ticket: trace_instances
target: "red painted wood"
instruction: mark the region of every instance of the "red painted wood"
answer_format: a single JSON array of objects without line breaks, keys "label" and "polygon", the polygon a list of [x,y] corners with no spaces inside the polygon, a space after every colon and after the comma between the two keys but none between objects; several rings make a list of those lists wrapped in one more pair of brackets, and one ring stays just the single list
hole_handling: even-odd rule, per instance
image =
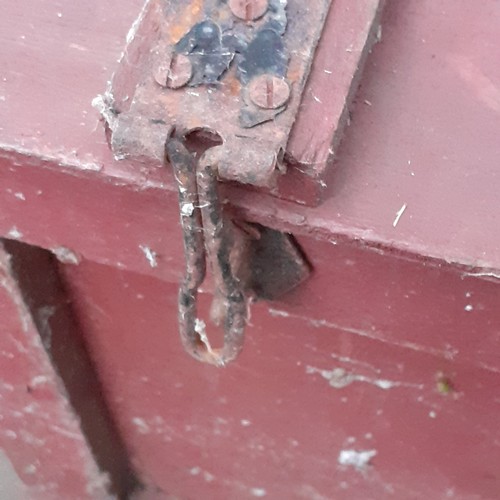
[{"label": "red painted wood", "polygon": [[[99,2],[44,2],[6,4],[0,23],[0,234],[55,250],[63,261],[77,265],[65,268],[67,281],[109,404],[137,466],[151,487],[149,494],[161,498],[154,485],[182,498],[242,498],[263,495],[273,498],[496,498],[499,488],[498,386],[500,240],[498,226],[500,98],[500,48],[497,42],[500,7],[498,1],[430,0],[389,1],[383,21],[383,39],[368,61],[348,131],[329,185],[330,197],[320,208],[304,208],[241,190],[227,189],[227,194],[240,216],[297,234],[316,271],[313,280],[278,305],[255,307],[246,348],[238,364],[222,372],[198,365],[182,354],[175,327],[175,283],[183,270],[172,176],[163,170],[112,161],[90,100],[102,91],[119,56],[126,34],[142,3],[138,0]],[[366,470],[340,464],[341,451],[376,452]],[[455,390],[444,390],[443,376],[449,378]],[[328,384],[333,383],[352,382],[341,390]],[[155,252],[156,258],[146,259],[146,248]],[[339,378],[339,366],[351,376]]]},{"label": "red painted wood", "polygon": [[[353,116],[353,123],[339,153],[339,160],[331,181],[332,197],[317,209],[306,209],[256,195],[238,192],[231,194],[234,203],[244,207],[249,216],[279,227],[285,224],[298,232],[322,233],[324,237],[362,238],[368,245],[393,247],[451,262],[496,269],[500,264],[496,227],[499,180],[497,171],[499,115],[497,108],[497,89],[500,78],[498,46],[495,42],[499,7],[495,0],[486,0],[479,6],[467,2],[410,0],[406,2],[389,2],[383,25],[383,39],[369,59]],[[0,87],[0,114],[3,163],[0,171],[2,184],[0,231],[6,235],[16,223],[27,241],[49,248],[66,237],[53,226],[49,236],[45,228],[53,213],[65,224],[79,227],[78,252],[96,260],[95,243],[87,237],[95,230],[108,235],[138,216],[141,223],[126,233],[146,244],[151,237],[160,238],[158,218],[170,219],[163,208],[173,203],[161,198],[173,189],[171,176],[159,169],[147,169],[111,160],[97,116],[89,103],[103,88],[122,47],[129,27],[141,4],[130,0],[127,9],[112,3],[63,4],[38,2],[39,8],[26,11],[21,3],[11,3],[1,21],[2,53]],[[68,205],[67,193],[80,197],[87,208],[100,209],[98,220],[89,220]],[[84,179],[101,180],[104,186],[127,185],[132,189],[121,189],[120,211],[113,196],[102,196],[98,181],[92,190]],[[22,186],[42,191],[39,202],[15,198],[20,175],[30,178]],[[49,178],[44,186],[36,179],[41,166],[67,175]],[[110,255],[122,252],[115,243],[102,244],[100,260],[110,261]],[[141,257],[134,242],[122,246],[134,248],[124,266],[136,268]],[[392,222],[405,203],[408,207],[395,229]],[[38,76],[36,87],[25,74],[27,67]],[[154,250],[168,255],[168,238]],[[18,164],[26,165],[21,174],[8,170]],[[53,43],[53,39],[73,40],[64,44]],[[38,217],[32,217],[41,206],[45,211]],[[40,56],[41,45],[50,58]]]},{"label": "red painted wood", "polygon": [[[220,371],[193,361],[182,352],[176,325],[176,287],[152,278],[88,262],[64,270],[92,352],[100,371],[105,391],[135,463],[147,484],[162,488],[152,498],[277,498],[281,499],[424,498],[495,498],[499,490],[500,432],[498,426],[500,370],[482,368],[469,359],[468,352],[495,334],[498,342],[498,308],[466,313],[463,305],[469,300],[478,308],[476,291],[469,299],[450,292],[438,306],[444,315],[439,321],[435,306],[429,309],[427,290],[441,281],[452,288],[460,278],[442,270],[422,268],[406,298],[402,294],[400,278],[406,278],[405,263],[387,259],[386,279],[379,278],[380,294],[369,276],[365,284],[355,279],[357,297],[339,298],[346,280],[340,281],[341,268],[349,267],[352,277],[367,274],[363,263],[350,254],[350,264],[337,253],[331,277],[339,283],[338,295],[325,290],[332,309],[341,306],[342,301],[380,309],[395,332],[392,341],[365,325],[356,330],[293,315],[298,309],[277,304],[255,306],[245,348],[237,363]],[[349,451],[372,453],[371,465],[359,468],[341,463]],[[470,336],[459,330],[453,347],[446,344],[460,321],[467,325]],[[381,320],[381,315],[357,309],[361,325],[367,317]],[[467,321],[466,316],[483,318],[484,331],[474,331],[474,320]],[[412,345],[405,341],[407,329],[422,336]],[[417,344],[435,336],[435,351]],[[402,338],[398,345],[394,339],[398,331]],[[314,294],[307,303],[322,299]],[[448,379],[449,393],[443,380]]]},{"label": "red painted wood", "polygon": [[53,369],[42,344],[40,336],[11,271],[8,256],[0,245],[0,316],[2,320],[2,333],[0,339],[0,460],[3,464],[0,482],[9,495],[2,498],[17,499],[50,500],[55,498],[88,499],[99,499],[110,498],[106,491],[107,479],[98,469],[80,427],[79,419],[73,412],[61,383]]},{"label": "red painted wood", "polygon": [[312,70],[302,98],[301,108],[291,133],[287,149],[290,156],[296,163],[286,174],[279,179],[279,192],[281,197],[303,204],[316,206],[326,200],[330,192],[328,188],[329,174],[346,128],[350,122],[350,109],[357,90],[366,61],[381,33],[380,19],[385,1],[376,0],[359,0],[355,2],[347,0],[335,0],[332,4],[325,26],[322,37],[315,54]]},{"label": "red painted wood", "polygon": [[[86,348],[81,329],[75,317],[57,269],[57,261],[51,253],[45,250],[14,241],[3,240],[3,247],[10,257],[9,261],[12,279],[21,293],[24,302],[57,377],[60,391],[67,400],[98,467],[107,478],[108,490],[119,498],[124,498],[140,485],[129,463],[126,450],[107,409],[106,402],[102,395],[100,381]],[[42,489],[44,478],[39,477],[38,487]]]}]

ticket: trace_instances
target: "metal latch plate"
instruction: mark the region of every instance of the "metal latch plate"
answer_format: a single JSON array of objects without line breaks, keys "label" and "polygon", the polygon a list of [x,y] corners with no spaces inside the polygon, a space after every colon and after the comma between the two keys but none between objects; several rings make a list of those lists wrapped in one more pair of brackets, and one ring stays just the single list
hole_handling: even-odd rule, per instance
[{"label": "metal latch plate", "polygon": [[[220,135],[223,144],[211,152],[213,164],[217,164],[220,178],[260,186],[271,186],[275,181],[277,170],[301,101],[301,96],[331,0],[270,0],[265,14],[257,19],[240,19],[234,13],[234,2],[217,0],[151,0],[146,6],[127,47],[127,53],[112,83],[113,94],[107,119],[111,132],[111,144],[116,157],[162,161],[165,139],[173,127],[181,127],[186,130],[208,129]],[[164,74],[164,66],[178,56],[182,58],[176,67],[181,79],[164,86],[157,84]],[[188,63],[189,81],[183,82],[182,65]],[[256,79],[264,76],[268,78],[261,89]],[[284,81],[290,90],[277,88]],[[207,50],[198,50],[204,43]]]}]

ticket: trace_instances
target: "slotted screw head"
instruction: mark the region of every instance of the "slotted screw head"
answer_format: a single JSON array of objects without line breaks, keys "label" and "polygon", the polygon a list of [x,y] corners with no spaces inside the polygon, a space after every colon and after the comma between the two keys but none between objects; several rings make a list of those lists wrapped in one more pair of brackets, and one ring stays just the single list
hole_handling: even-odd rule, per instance
[{"label": "slotted screw head", "polygon": [[257,106],[264,109],[276,109],[286,104],[290,97],[291,92],[290,87],[287,81],[274,75],[269,75],[265,74],[255,78],[250,82],[249,89],[249,96],[252,102]]},{"label": "slotted screw head", "polygon": [[191,78],[193,69],[191,62],[188,57],[182,54],[174,54],[171,58],[164,63],[159,65],[155,70],[154,77],[156,82],[163,87],[167,87],[173,89],[181,88],[187,84]]},{"label": "slotted screw head", "polygon": [[269,5],[269,0],[229,0],[229,6],[233,14],[237,17],[246,21],[252,21],[257,19],[263,16],[267,12]]}]

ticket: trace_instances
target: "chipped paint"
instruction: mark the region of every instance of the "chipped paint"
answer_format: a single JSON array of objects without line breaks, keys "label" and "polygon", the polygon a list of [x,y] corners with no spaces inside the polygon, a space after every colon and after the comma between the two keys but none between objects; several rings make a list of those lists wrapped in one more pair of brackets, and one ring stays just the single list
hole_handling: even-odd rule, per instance
[{"label": "chipped paint", "polygon": [[371,459],[377,455],[377,450],[357,451],[353,449],[348,449],[346,450],[341,450],[338,457],[338,462],[340,465],[353,467],[358,470],[363,470],[367,468],[370,464]]},{"label": "chipped paint", "polygon": [[189,471],[190,475],[195,476],[201,474],[202,470],[199,466],[194,466],[196,467],[192,467]]},{"label": "chipped paint", "polygon": [[33,377],[30,382],[30,386],[33,388],[34,388],[40,385],[46,384],[49,382],[49,378],[47,376],[43,375],[40,375]]},{"label": "chipped paint", "polygon": [[203,477],[204,480],[208,483],[215,481],[216,477],[211,473],[205,470],[198,466],[195,466],[190,469],[189,470],[189,474],[192,476],[198,476]]},{"label": "chipped paint", "polygon": [[81,260],[80,256],[75,252],[65,247],[61,246],[62,247],[57,247],[51,250],[58,260],[60,262],[64,264],[76,265],[80,264]]},{"label": "chipped paint", "polygon": [[203,478],[204,478],[206,482],[213,482],[215,480],[215,476],[212,474],[206,471],[204,471],[203,474]]},{"label": "chipped paint", "polygon": [[16,240],[21,238],[24,236],[22,232],[18,230],[19,229],[15,226],[14,226],[8,231],[7,236],[8,237],[13,239],[17,239]]},{"label": "chipped paint", "polygon": [[253,497],[262,498],[266,496],[267,496],[267,492],[265,489],[261,488],[252,488],[250,491]]},{"label": "chipped paint", "polygon": [[357,360],[354,359],[346,356],[341,356],[334,353],[330,353],[331,357],[336,360],[342,363],[355,365],[361,367],[368,369],[376,373],[380,373],[381,371],[382,370],[376,368],[372,365],[368,363]]},{"label": "chipped paint", "polygon": [[139,433],[142,434],[149,434],[151,430],[150,427],[144,419],[137,417],[133,417],[132,422],[136,427]]},{"label": "chipped paint", "polygon": [[500,273],[492,270],[491,271],[475,272],[467,272],[463,274],[466,277],[479,277],[499,279],[500,281]]},{"label": "chipped paint", "polygon": [[270,316],[288,318],[295,320],[300,320],[307,324],[319,328],[328,328],[346,333],[357,335],[382,342],[386,344],[409,349],[416,352],[420,352],[430,354],[434,356],[441,357],[452,360],[458,354],[458,350],[447,344],[445,349],[438,349],[407,341],[399,341],[394,338],[389,339],[385,338],[383,332],[373,328],[369,330],[346,326],[322,319],[313,319],[309,317],[296,314],[292,314],[286,311],[274,309],[269,309]]},{"label": "chipped paint", "polygon": [[415,388],[421,390],[424,388],[424,384],[415,384],[384,379],[378,379],[369,377],[362,375],[349,372],[342,368],[335,368],[332,370],[325,370],[310,366],[306,366],[306,373],[311,374],[320,374],[324,379],[328,380],[330,386],[337,389],[342,389],[350,385],[355,382],[361,382],[370,384],[382,390],[387,390],[399,387]]},{"label": "chipped paint", "polygon": [[289,313],[285,311],[269,308],[268,310],[269,314],[273,317],[282,317],[286,318],[290,317],[290,313]]},{"label": "chipped paint", "polygon": [[157,255],[158,254],[149,247],[143,245],[139,245],[140,250],[143,252],[151,268],[155,268],[158,267]]},{"label": "chipped paint", "polygon": [[135,38],[138,32],[140,26],[146,13],[149,6],[151,0],[146,0],[140,13],[138,17],[134,21],[131,27],[126,36],[126,42],[128,46]]}]

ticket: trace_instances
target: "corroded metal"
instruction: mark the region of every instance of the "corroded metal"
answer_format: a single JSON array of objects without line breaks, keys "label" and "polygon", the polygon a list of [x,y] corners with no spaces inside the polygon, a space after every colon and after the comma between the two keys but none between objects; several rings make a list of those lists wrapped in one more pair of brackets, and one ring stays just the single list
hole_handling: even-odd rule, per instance
[{"label": "corroded metal", "polygon": [[[114,113],[108,122],[114,156],[161,161],[165,138],[173,126],[189,130],[205,128],[215,131],[223,140],[222,146],[211,152],[211,162],[218,165],[218,176],[224,180],[233,180],[258,186],[272,186],[281,171],[278,167],[300,104],[301,96],[331,0],[269,0],[267,10],[257,18],[249,11],[250,21],[236,16],[227,1],[213,0],[151,0],[148,5],[126,50],[127,54],[113,80],[110,108]],[[268,97],[255,80],[275,83],[280,91],[273,100],[271,84]],[[170,62],[176,56],[186,63],[182,68],[172,68]],[[162,83],[165,75],[167,80],[164,87],[157,84],[158,77]],[[178,69],[181,77],[168,79],[169,74],[175,76]]]},{"label": "corroded metal", "polygon": [[[235,230],[231,227],[232,222],[223,217],[222,209],[217,190],[217,179],[215,167],[202,161],[198,165],[194,157],[179,138],[173,137],[166,142],[166,154],[173,168],[178,185],[181,221],[183,231],[186,262],[185,276],[179,291],[179,323],[181,339],[186,351],[200,361],[222,367],[236,358],[243,346],[248,300],[240,280],[236,277],[232,262],[231,255],[236,246]],[[214,281],[216,302],[218,313],[214,319],[222,324],[224,329],[224,344],[222,348],[212,348],[205,330],[207,324],[197,317],[198,290],[204,280],[206,272],[206,260],[208,260]]]},{"label": "corroded metal", "polygon": [[[174,132],[166,143],[166,157],[172,166],[178,187],[181,222],[186,263],[184,277],[179,290],[179,329],[182,343],[187,352],[200,361],[219,366],[224,366],[235,359],[242,349],[249,305],[252,300],[260,298],[273,300],[294,288],[311,274],[308,264],[290,235],[259,226],[243,223],[235,224],[224,212],[218,194],[217,165],[210,162],[210,155],[204,153],[199,160],[186,147],[183,136]],[[198,318],[198,291],[205,279],[207,263],[213,277],[214,299],[211,310],[211,321],[224,329],[224,344],[220,349],[212,347],[206,331],[207,323]]]}]

